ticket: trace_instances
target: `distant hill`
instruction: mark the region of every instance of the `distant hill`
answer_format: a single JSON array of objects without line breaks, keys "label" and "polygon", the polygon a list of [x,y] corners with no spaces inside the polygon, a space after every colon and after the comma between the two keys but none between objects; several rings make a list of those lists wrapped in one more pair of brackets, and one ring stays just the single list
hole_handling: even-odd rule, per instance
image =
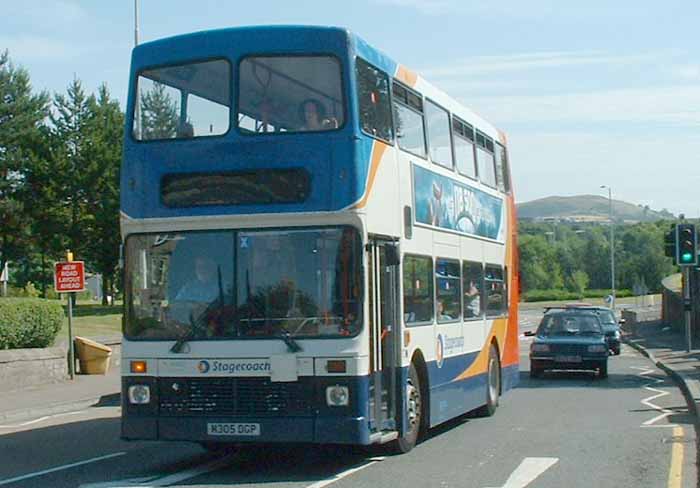
[{"label": "distant hill", "polygon": [[[518,219],[539,220],[603,221],[608,219],[609,211],[609,199],[599,195],[580,195],[578,196],[553,196],[517,204]],[[662,219],[671,219],[675,216],[666,210],[658,211],[653,210],[646,206],[638,205],[618,200],[613,200],[613,213],[616,221],[637,222],[654,221]]]}]

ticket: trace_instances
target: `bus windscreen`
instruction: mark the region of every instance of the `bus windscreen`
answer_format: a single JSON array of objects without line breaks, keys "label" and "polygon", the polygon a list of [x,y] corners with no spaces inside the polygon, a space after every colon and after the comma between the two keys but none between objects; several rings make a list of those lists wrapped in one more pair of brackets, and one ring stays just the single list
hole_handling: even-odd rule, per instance
[{"label": "bus windscreen", "polygon": [[171,339],[262,338],[288,335],[300,337],[354,336],[361,326],[361,246],[358,232],[351,227],[317,229],[184,232],[179,233],[135,235],[129,237],[126,246],[126,306],[125,336],[132,339]]}]

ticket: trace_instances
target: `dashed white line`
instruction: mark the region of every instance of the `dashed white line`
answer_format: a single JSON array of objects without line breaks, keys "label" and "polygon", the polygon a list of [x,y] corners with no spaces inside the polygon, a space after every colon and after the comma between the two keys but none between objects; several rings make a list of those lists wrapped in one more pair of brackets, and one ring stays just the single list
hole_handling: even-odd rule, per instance
[{"label": "dashed white line", "polygon": [[558,462],[559,458],[547,458],[543,457],[539,458],[529,457],[524,459],[516,469],[509,477],[505,483],[501,488],[524,488],[529,485],[542,474],[551,467]]},{"label": "dashed white line", "polygon": [[156,476],[151,478],[130,479],[117,481],[93,483],[80,485],[80,488],[149,488],[162,487],[191,479],[223,468],[229,465],[231,460],[236,455],[233,453],[204,464],[185,470],[161,477]]},{"label": "dashed white line", "polygon": [[45,416],[29,421],[11,425],[0,425],[0,429],[10,429],[22,427],[35,424],[49,419],[61,417],[66,416],[77,415],[85,412],[85,410],[78,410],[80,411],[75,411],[57,414]]},{"label": "dashed white line", "polygon": [[366,462],[360,465],[337,474],[331,477],[317,482],[307,486],[306,488],[323,488],[342,479],[368,467],[379,462],[383,461],[386,457],[376,457],[370,459]]},{"label": "dashed white line", "polygon": [[111,454],[85,460],[48,469],[4,480],[0,480],[0,486],[24,480],[41,476],[55,472],[64,470],[83,465],[109,459],[125,455],[127,452],[119,452]]}]

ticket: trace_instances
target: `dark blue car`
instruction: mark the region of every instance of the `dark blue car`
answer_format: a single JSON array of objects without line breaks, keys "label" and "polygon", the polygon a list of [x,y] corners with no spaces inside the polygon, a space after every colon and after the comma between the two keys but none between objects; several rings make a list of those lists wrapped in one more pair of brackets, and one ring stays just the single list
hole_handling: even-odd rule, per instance
[{"label": "dark blue car", "polygon": [[607,307],[588,305],[590,304],[569,304],[563,307],[557,306],[545,308],[545,313],[550,313],[554,311],[575,309],[589,311],[596,313],[600,319],[602,327],[606,337],[607,342],[612,354],[619,355],[621,351],[621,338],[620,325],[624,323],[624,319],[617,320],[614,311]]},{"label": "dark blue car", "polygon": [[599,316],[593,311],[570,309],[572,310],[553,311],[545,315],[535,333],[525,333],[535,337],[530,349],[530,376],[537,378],[546,370],[589,370],[598,372],[599,377],[606,378],[608,373],[608,366],[609,346]]}]

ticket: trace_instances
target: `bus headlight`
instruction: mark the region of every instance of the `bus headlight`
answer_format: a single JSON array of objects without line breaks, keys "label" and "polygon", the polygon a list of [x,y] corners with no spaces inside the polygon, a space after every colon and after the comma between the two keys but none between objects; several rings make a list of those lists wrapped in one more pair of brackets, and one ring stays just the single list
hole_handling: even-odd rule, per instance
[{"label": "bus headlight", "polygon": [[328,406],[348,406],[349,402],[349,390],[347,386],[335,385],[326,388],[326,400]]},{"label": "bus headlight", "polygon": [[150,402],[150,388],[148,385],[138,384],[136,385],[129,386],[128,391],[128,396],[130,404],[146,404]]}]

